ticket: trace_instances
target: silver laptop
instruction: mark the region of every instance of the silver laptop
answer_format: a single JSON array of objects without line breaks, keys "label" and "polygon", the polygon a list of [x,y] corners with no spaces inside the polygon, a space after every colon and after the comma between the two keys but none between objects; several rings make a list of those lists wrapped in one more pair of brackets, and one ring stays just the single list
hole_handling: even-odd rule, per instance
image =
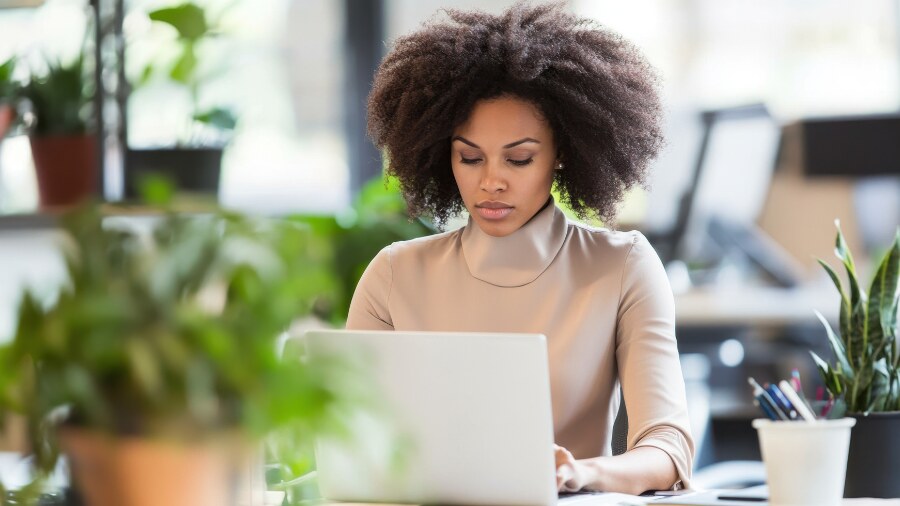
[{"label": "silver laptop", "polygon": [[309,331],[305,337],[310,360],[333,352],[355,357],[369,364],[371,377],[380,397],[377,412],[359,412],[351,420],[352,434],[349,440],[318,440],[316,450],[319,486],[323,496],[331,501],[542,506],[557,503],[552,421],[546,340],[541,334],[512,334],[348,331]]}]

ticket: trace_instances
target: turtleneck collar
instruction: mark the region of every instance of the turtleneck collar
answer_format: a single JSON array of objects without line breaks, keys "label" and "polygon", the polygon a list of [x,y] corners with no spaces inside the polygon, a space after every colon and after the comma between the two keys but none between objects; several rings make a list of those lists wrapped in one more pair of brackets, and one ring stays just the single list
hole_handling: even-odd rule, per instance
[{"label": "turtleneck collar", "polygon": [[562,211],[557,208],[552,198],[549,203],[521,228],[506,236],[494,237],[483,232],[471,216],[461,235],[461,241],[464,257],[470,273],[479,280],[501,287],[516,287],[525,285],[533,281],[547,269],[563,245],[567,234],[567,220]]}]

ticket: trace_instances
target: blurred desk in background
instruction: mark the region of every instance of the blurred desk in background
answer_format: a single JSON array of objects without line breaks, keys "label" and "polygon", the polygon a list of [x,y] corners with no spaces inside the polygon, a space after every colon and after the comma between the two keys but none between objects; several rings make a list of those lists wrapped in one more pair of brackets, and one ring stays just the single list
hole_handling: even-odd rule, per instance
[{"label": "blurred desk in background", "polygon": [[747,284],[743,285],[729,284],[693,288],[675,295],[677,338],[688,395],[689,411],[693,420],[706,419],[709,427],[699,433],[697,466],[701,467],[716,462],[731,460],[760,460],[757,436],[749,421],[760,416],[747,383],[748,375],[763,383],[789,378],[793,369],[799,370],[807,396],[813,396],[821,382],[809,352],[814,351],[827,360],[831,357],[824,328],[814,313],[818,311],[836,327],[838,318],[840,298],[834,287],[828,284],[803,286],[789,289]]},{"label": "blurred desk in background", "polygon": [[815,312],[819,311],[831,322],[837,322],[840,299],[836,290],[828,286],[806,286],[789,289],[773,287],[751,286],[727,288],[712,286],[711,287],[695,288],[675,296],[677,326],[683,327],[735,326],[778,327],[818,323]]}]

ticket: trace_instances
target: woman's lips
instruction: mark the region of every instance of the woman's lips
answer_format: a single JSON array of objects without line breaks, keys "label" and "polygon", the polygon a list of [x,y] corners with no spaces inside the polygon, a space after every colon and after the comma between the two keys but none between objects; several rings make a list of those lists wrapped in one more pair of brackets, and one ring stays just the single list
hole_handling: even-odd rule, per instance
[{"label": "woman's lips", "polygon": [[489,207],[476,207],[476,210],[480,216],[488,220],[500,220],[506,217],[512,212],[513,208],[511,207],[487,208]]}]

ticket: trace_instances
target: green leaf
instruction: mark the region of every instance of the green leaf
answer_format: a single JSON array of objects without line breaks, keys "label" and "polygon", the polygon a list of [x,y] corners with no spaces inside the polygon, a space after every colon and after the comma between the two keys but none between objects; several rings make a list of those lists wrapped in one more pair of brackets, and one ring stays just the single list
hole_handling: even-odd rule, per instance
[{"label": "green leaf", "polygon": [[851,306],[855,308],[860,301],[866,295],[860,290],[855,269],[855,264],[851,253],[847,245],[844,237],[840,228],[839,221],[835,220],[835,224],[838,230],[835,243],[835,254],[842,262],[847,272],[850,286],[850,296]]},{"label": "green leaf", "polygon": [[157,174],[152,173],[144,176],[138,183],[139,192],[144,202],[150,205],[164,206],[170,204],[173,200],[175,191],[173,183],[167,178]]},{"label": "green leaf", "polygon": [[0,65],[0,81],[7,81],[11,80],[13,70],[15,66],[16,62],[15,57],[11,57],[1,64]]},{"label": "green leaf", "polygon": [[150,81],[152,77],[155,72],[155,68],[153,64],[147,64],[143,69],[135,84],[135,88],[145,86]]},{"label": "green leaf", "polygon": [[150,12],[149,16],[151,20],[165,23],[176,29],[180,37],[189,41],[195,41],[205,36],[210,29],[207,23],[203,9],[196,4],[186,3],[178,6],[160,9]]},{"label": "green leaf", "polygon": [[[845,293],[841,282],[838,275],[827,263],[820,259],[817,259],[818,262],[826,271],[836,287],[840,295],[839,321],[840,329],[840,334],[844,341],[846,350],[851,332],[851,316],[852,310],[849,299]],[[848,361],[853,364],[853,357],[848,355]]]},{"label": "green leaf", "polygon": [[110,399],[103,396],[101,387],[98,383],[99,377],[96,370],[92,370],[79,363],[73,362],[61,367],[61,375],[57,380],[62,382],[58,384],[50,383],[45,385],[46,388],[55,387],[64,391],[64,395],[72,400],[73,404],[83,411],[83,415],[94,421],[100,426],[110,426],[111,416],[109,403]]},{"label": "green leaf", "polygon": [[886,361],[882,359],[876,363],[873,369],[873,378],[867,390],[865,410],[868,411],[884,411],[888,401],[890,393],[890,375],[886,366]]},{"label": "green leaf", "polygon": [[854,373],[853,369],[847,358],[844,344],[834,333],[829,323],[819,311],[814,312],[825,328],[832,351],[840,367],[841,372],[849,381],[853,381]]},{"label": "green leaf", "polygon": [[842,385],[839,379],[827,362],[822,359],[814,352],[810,351],[810,353],[822,377],[826,387],[833,396],[838,397],[843,393]]},{"label": "green leaf", "polygon": [[191,84],[194,80],[194,76],[198,61],[195,52],[193,43],[186,43],[183,48],[182,53],[170,72],[170,77],[175,81],[187,85]]},{"label": "green leaf", "polygon": [[215,108],[195,115],[194,119],[199,122],[225,131],[229,131],[235,128],[237,121],[235,114],[229,109],[223,108]]},{"label": "green leaf", "polygon": [[[867,323],[866,327],[869,335],[869,341],[874,346],[880,346],[884,349],[884,341],[896,339],[896,329],[897,315],[895,303],[897,298],[898,280],[900,276],[900,229],[898,231],[893,244],[882,260],[871,284],[867,312]],[[885,357],[886,360],[893,362],[893,357]]]},{"label": "green leaf", "polygon": [[90,105],[93,95],[92,78],[84,67],[84,59],[81,55],[69,63],[49,62],[46,74],[33,76],[27,85],[22,90],[23,95],[31,102],[36,118],[33,132],[38,135],[77,135],[87,132],[91,117],[84,112],[90,110]]},{"label": "green leaf", "polygon": [[15,89],[12,78],[16,63],[16,59],[12,57],[0,65],[0,104],[14,98],[13,96]]},{"label": "green leaf", "polygon": [[846,414],[848,410],[847,404],[843,398],[836,398],[834,401],[834,405],[827,415],[827,419],[838,419],[843,418]]},{"label": "green leaf", "polygon": [[141,337],[132,337],[127,339],[126,349],[131,373],[135,381],[135,383],[146,396],[152,399],[158,398],[162,392],[163,383],[157,357],[149,343]]},{"label": "green leaf", "polygon": [[850,291],[849,295],[850,301],[850,314],[849,323],[842,322],[842,332],[848,332],[842,336],[846,344],[851,361],[855,366],[859,367],[868,349],[869,344],[866,326],[866,294],[860,289],[852,255],[847,245],[841,230],[839,220],[834,220],[837,231],[835,246],[835,254],[843,263],[848,276]]},{"label": "green leaf", "polygon": [[900,228],[898,228],[891,248],[885,255],[873,280],[870,291],[869,312],[870,328],[878,327],[886,338],[897,336],[897,302],[900,295],[898,283],[900,276]]}]

